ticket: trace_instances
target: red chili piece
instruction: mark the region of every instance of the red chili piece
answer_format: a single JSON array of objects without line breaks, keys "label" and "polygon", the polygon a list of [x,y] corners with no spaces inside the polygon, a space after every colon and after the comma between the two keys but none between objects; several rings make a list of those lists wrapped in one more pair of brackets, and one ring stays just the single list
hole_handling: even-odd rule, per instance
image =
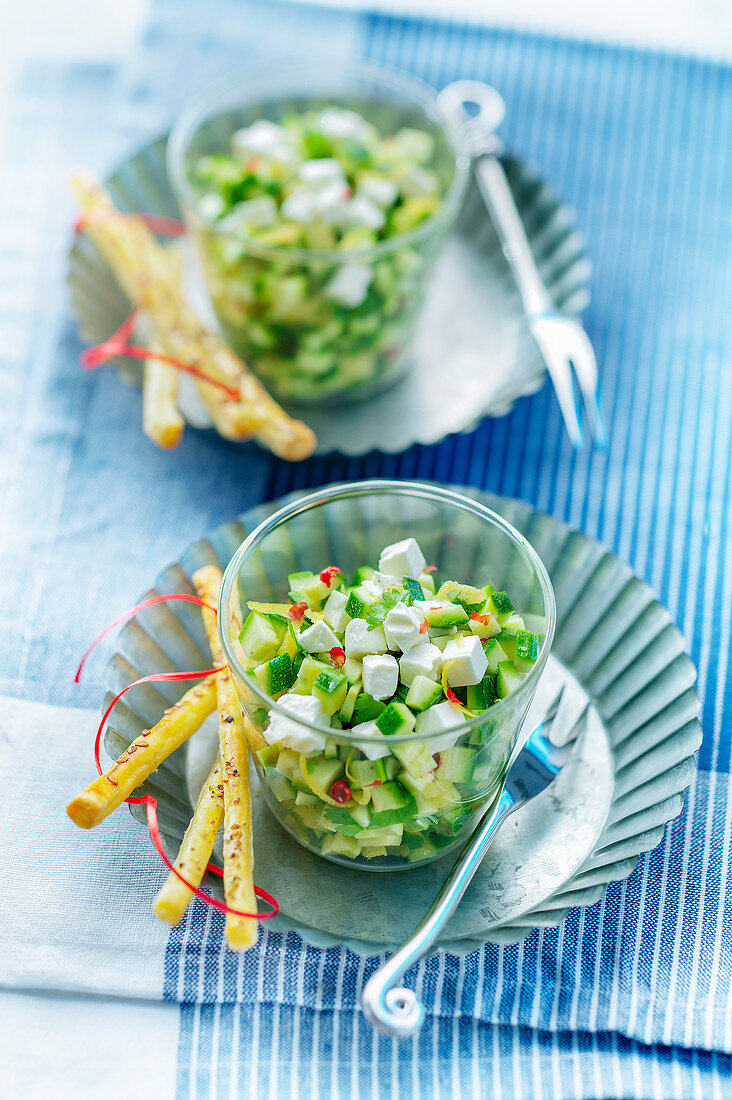
[{"label": "red chili piece", "polygon": [[435,767],[438,768],[440,764],[441,760],[441,755],[438,751],[437,753],[433,754],[433,759],[435,763]]},{"label": "red chili piece", "polygon": [[331,661],[336,668],[341,668],[345,665],[346,656],[345,651],[340,647],[334,647],[330,650],[329,654]]},{"label": "red chili piece", "polygon": [[452,703],[460,707],[463,707],[463,704],[454,692],[447,686],[445,689],[446,698]]},{"label": "red chili piece", "polygon": [[320,580],[329,588],[331,587],[332,577],[336,574],[342,574],[342,570],[339,568],[334,566],[330,566],[321,571],[320,575]]},{"label": "red chili piece", "polygon": [[422,621],[419,632],[423,634],[427,633],[429,626],[428,622],[426,619]]},{"label": "red chili piece", "polygon": [[288,613],[289,616],[293,622],[301,622],[308,608],[308,605],[306,601],[301,601],[303,602],[294,605],[289,608]]},{"label": "red chili piece", "polygon": [[431,566],[426,566],[423,570],[424,573],[432,573],[437,571],[437,566],[435,565],[429,565]]},{"label": "red chili piece", "polygon": [[491,624],[495,616],[490,613],[482,614],[472,611],[470,614],[470,619],[481,623],[487,626]]},{"label": "red chili piece", "polygon": [[333,784],[330,790],[330,797],[335,801],[342,804],[347,803],[352,797],[352,791],[349,785],[343,780],[336,780]]}]

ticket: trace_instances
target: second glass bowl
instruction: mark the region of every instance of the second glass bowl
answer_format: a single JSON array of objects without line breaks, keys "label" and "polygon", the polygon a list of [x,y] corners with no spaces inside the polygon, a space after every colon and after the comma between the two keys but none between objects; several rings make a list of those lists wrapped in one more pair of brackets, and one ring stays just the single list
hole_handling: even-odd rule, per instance
[{"label": "second glass bowl", "polygon": [[[243,543],[226,569],[217,612],[222,642],[248,722],[263,748],[253,755],[264,794],[272,813],[290,834],[311,851],[339,863],[371,870],[389,870],[424,864],[463,844],[489,800],[495,797],[553,641],[556,603],[546,570],[534,550],[518,532],[496,514],[476,502],[445,489],[420,483],[372,481],[339,486],[311,494],[289,505],[261,524]],[[285,713],[248,673],[237,642],[242,602],[287,602],[288,574],[334,564],[350,576],[364,564],[378,562],[381,548],[408,537],[416,538],[429,562],[436,566],[438,576],[480,586],[488,582],[510,592],[514,604],[542,640],[536,662],[516,689],[482,713],[465,721],[456,713],[456,741],[469,765],[464,775],[455,774],[445,786],[443,803],[370,837],[367,828],[354,837],[353,827],[341,829],[303,781],[302,760],[298,753],[270,751],[262,736],[272,712]],[[360,756],[358,736],[345,729],[329,729],[325,754],[318,753],[318,768],[327,773],[328,785],[346,774],[347,763]],[[437,754],[445,733],[431,735],[379,736],[390,752],[383,760],[386,771],[400,769],[400,748],[419,739],[429,754]]]},{"label": "second glass bowl", "polygon": [[[439,112],[434,90],[414,77],[370,62],[315,60],[270,66],[241,79],[221,81],[186,106],[170,134],[167,157],[169,177],[196,245],[212,304],[225,337],[279,399],[300,404],[334,405],[373,395],[400,379],[410,364],[409,350],[429,274],[456,216],[468,175],[468,163],[457,136]],[[369,247],[326,248],[267,245],[223,225],[203,211],[194,184],[195,166],[206,156],[228,152],[230,139],[237,130],[263,118],[278,122],[285,116],[335,106],[358,112],[385,136],[406,128],[424,131],[435,141],[430,167],[441,182],[442,198],[437,211],[411,229],[386,238]],[[362,303],[350,308],[331,299],[326,290],[341,274],[368,283],[368,291]]]}]

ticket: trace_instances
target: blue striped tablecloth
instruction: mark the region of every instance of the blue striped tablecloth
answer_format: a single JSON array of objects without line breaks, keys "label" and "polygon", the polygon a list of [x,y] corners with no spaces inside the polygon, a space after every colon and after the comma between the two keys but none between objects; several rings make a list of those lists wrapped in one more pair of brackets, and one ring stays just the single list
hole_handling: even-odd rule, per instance
[{"label": "blue striped tablecloth", "polygon": [[[194,538],[257,501],[333,480],[381,475],[468,483],[525,499],[602,540],[648,581],[683,629],[698,669],[704,731],[698,774],[683,814],[627,882],[611,887],[600,903],[510,949],[491,946],[460,959],[439,954],[416,972],[432,1014],[418,1039],[399,1045],[374,1035],[354,1008],[364,976],[375,965],[340,949],[306,949],[295,935],[263,934],[259,949],[237,958],[222,951],[219,919],[198,905],[168,938],[150,931],[146,900],[119,900],[160,874],[143,852],[128,882],[125,851],[144,836],[126,821],[104,872],[120,890],[108,915],[109,944],[101,943],[98,981],[44,955],[43,967],[17,915],[38,878],[30,860],[8,885],[0,931],[0,980],[10,989],[88,990],[149,998],[144,1034],[159,1038],[162,1095],[181,1097],[554,1097],[732,1096],[732,954],[730,732],[732,349],[730,314],[732,258],[732,75],[728,68],[691,59],[428,20],[239,1],[157,0],[140,49],[122,68],[39,64],[25,74],[13,106],[0,223],[4,254],[0,298],[0,726],[11,765],[22,737],[38,737],[38,752],[54,751],[53,729],[72,729],[55,707],[96,707],[100,689],[93,676],[75,691],[70,671],[91,637]],[[78,160],[102,170],[167,124],[185,99],[214,75],[274,53],[323,48],[376,58],[409,69],[438,87],[457,77],[474,76],[496,84],[509,105],[504,134],[512,151],[532,162],[576,210],[596,272],[587,326],[598,353],[611,439],[609,453],[571,452],[549,388],[468,434],[397,456],[329,457],[290,467],[251,447],[236,449],[190,431],[172,456],[156,452],[139,433],[139,397],[109,373],[83,374],[76,365],[79,346],[62,286],[71,212],[63,177]],[[103,955],[124,941],[122,920],[134,923],[146,950],[111,989]],[[55,823],[69,789],[61,754],[43,804]],[[99,897],[88,871],[101,856],[93,833],[75,886]],[[78,842],[59,826],[59,869]],[[90,1019],[107,1011],[76,1000],[74,1011]],[[20,846],[24,836],[7,821],[0,830]]]}]

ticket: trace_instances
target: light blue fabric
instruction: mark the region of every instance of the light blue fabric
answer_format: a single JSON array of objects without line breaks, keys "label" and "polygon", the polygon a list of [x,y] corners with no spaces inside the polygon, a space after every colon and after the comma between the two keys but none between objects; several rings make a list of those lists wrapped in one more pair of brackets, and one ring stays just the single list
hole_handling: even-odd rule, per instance
[{"label": "light blue fabric", "polygon": [[[99,691],[92,675],[79,690],[71,684],[73,665],[93,634],[133,599],[190,540],[257,501],[332,480],[366,476],[422,477],[475,485],[528,500],[604,541],[650,583],[684,631],[699,672],[705,734],[698,777],[683,814],[627,883],[611,887],[600,903],[510,949],[487,948],[462,960],[438,955],[415,972],[433,1016],[417,1044],[378,1052],[396,1073],[393,1096],[467,1095],[477,1072],[483,1096],[728,1096],[732,1037],[732,986],[730,644],[732,605],[729,524],[732,459],[731,161],[732,75],[729,68],[684,58],[430,21],[229,0],[157,0],[142,47],[122,70],[43,65],[26,74],[14,107],[0,224],[5,256],[0,299],[0,548],[0,693],[25,699],[95,706]],[[139,397],[108,371],[86,376],[77,367],[79,345],[61,285],[71,217],[62,177],[79,160],[102,170],[167,125],[182,101],[213,76],[270,55],[309,48],[357,52],[409,69],[438,86],[461,75],[488,79],[509,104],[503,134],[514,153],[531,161],[576,210],[596,272],[586,324],[599,358],[611,442],[609,454],[571,453],[549,388],[519,403],[512,414],[434,447],[353,461],[334,456],[291,467],[251,447],[235,448],[190,431],[174,456],[158,453],[139,434]],[[164,996],[183,1002],[178,1063],[180,1096],[227,1095],[234,1064],[260,1060],[251,1095],[337,1096],[355,1081],[353,1096],[379,1096],[371,1034],[352,1010],[369,964],[337,948],[322,954],[278,933],[264,934],[259,950],[237,958],[221,951],[220,921],[197,904],[167,943]],[[277,1092],[262,1068],[274,1056],[283,1064]],[[286,1070],[292,1058],[301,1069],[291,1088]]]}]

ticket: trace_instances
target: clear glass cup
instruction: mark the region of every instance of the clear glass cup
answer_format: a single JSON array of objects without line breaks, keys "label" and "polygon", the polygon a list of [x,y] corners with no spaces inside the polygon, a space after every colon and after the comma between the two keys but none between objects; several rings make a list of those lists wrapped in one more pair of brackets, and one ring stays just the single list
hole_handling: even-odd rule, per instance
[{"label": "clear glass cup", "polygon": [[[255,529],[241,545],[225,571],[217,612],[221,639],[252,734],[263,746],[253,756],[265,798],[278,821],[297,841],[315,853],[345,865],[379,871],[422,865],[461,845],[483,809],[496,794],[553,641],[556,608],[551,584],[541,560],[523,536],[497,514],[465,496],[428,484],[377,480],[336,486],[305,496],[285,506]],[[263,733],[272,711],[285,713],[246,670],[246,659],[237,640],[246,601],[287,602],[288,573],[337,565],[350,577],[360,566],[377,562],[381,548],[409,536],[415,537],[440,578],[504,589],[542,643],[535,664],[514,692],[479,715],[465,720],[456,709],[455,743],[463,748],[470,767],[464,776],[444,785],[444,800],[430,812],[370,838],[345,836],[302,780],[310,758],[324,758],[324,754],[281,753],[266,746]],[[330,729],[327,742],[329,782],[343,776],[349,760],[360,757],[358,736],[346,729]],[[447,735],[443,732],[423,737],[378,735],[396,769],[402,767],[401,757],[419,741],[431,755],[439,753]]]},{"label": "clear glass cup", "polygon": [[[296,404],[336,405],[370,396],[396,382],[410,366],[410,348],[429,273],[455,219],[467,180],[469,162],[457,133],[439,111],[434,90],[412,76],[375,63],[350,60],[316,59],[267,66],[244,77],[221,81],[193,100],[179,116],[168,141],[167,160],[169,177],[196,246],[213,307],[225,337],[279,399]],[[284,114],[334,105],[356,110],[386,135],[408,126],[429,132],[436,140],[432,168],[441,180],[444,196],[438,211],[412,229],[364,248],[332,249],[270,246],[223,228],[199,207],[191,173],[202,156],[227,151],[232,133],[258,119],[280,120]],[[351,310],[335,303],[324,293],[325,287],[346,265],[357,265],[369,287],[365,301]]]}]

